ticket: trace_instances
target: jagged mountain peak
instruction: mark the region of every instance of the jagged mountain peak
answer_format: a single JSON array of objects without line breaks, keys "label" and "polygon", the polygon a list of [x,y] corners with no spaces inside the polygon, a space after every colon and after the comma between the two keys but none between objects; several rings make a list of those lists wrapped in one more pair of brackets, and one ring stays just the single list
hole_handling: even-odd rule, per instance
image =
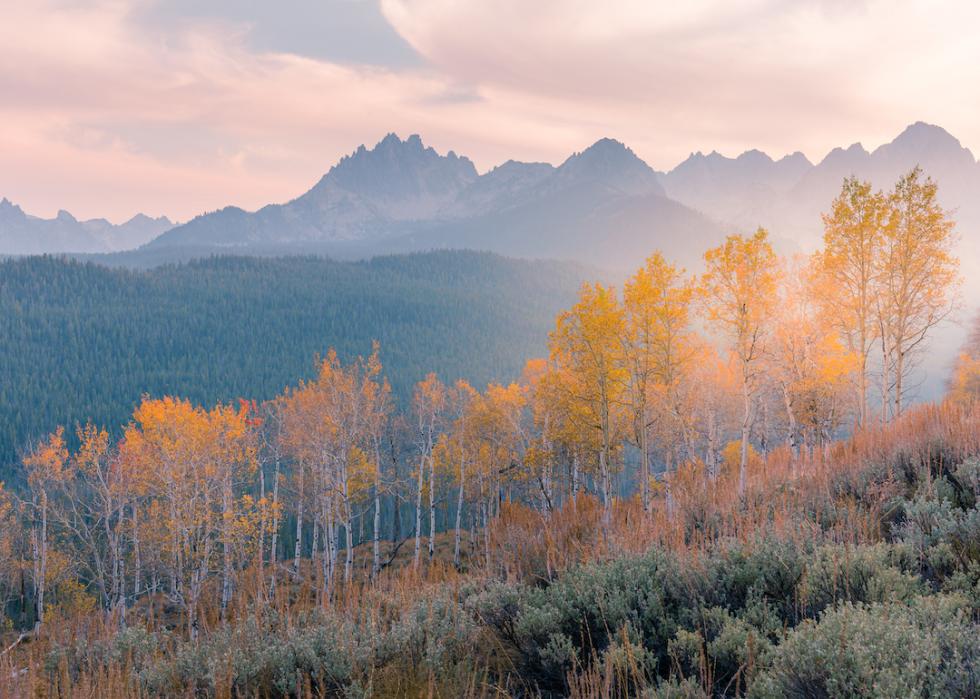
[{"label": "jagged mountain peak", "polygon": [[631,149],[621,142],[611,138],[602,138],[584,150],[573,154],[558,167],[555,173],[556,185],[565,186],[574,182],[599,182],[613,189],[628,194],[663,194],[663,190],[653,169],[635,154]]},{"label": "jagged mountain peak", "polygon": [[959,141],[942,127],[922,121],[917,121],[907,126],[890,144],[913,144],[923,146],[950,146],[958,148],[962,147]]},{"label": "jagged mountain peak", "polygon": [[776,163],[798,163],[808,165],[812,165],[812,164],[805,154],[800,151],[796,151],[786,155],[779,159]]},{"label": "jagged mountain peak", "polygon": [[555,168],[550,163],[542,162],[530,162],[520,161],[512,159],[508,160],[491,168],[490,172],[496,172],[501,173],[529,169],[543,169],[552,170]]},{"label": "jagged mountain peak", "polygon": [[15,204],[5,197],[0,200],[0,214],[19,216],[23,216],[24,213],[20,206]]},{"label": "jagged mountain peak", "polygon": [[785,155],[777,160],[765,152],[758,149],[748,149],[734,158],[721,154],[716,149],[705,155],[702,151],[692,152],[687,158],[674,168],[671,172],[682,172],[689,169],[707,166],[712,167],[766,167],[774,165],[781,166],[793,166],[803,168],[813,165],[802,152],[798,151]]},{"label": "jagged mountain peak", "polygon": [[751,149],[745,151],[738,156],[735,160],[747,163],[760,164],[771,164],[775,161],[767,154],[759,149]]},{"label": "jagged mountain peak", "polygon": [[168,218],[162,217],[155,219],[139,214],[122,224],[116,225],[103,218],[96,218],[83,221],[61,208],[53,218],[43,218],[27,214],[17,205],[4,198],[0,202],[0,254],[81,253],[99,253],[134,249],[146,243],[172,227]]},{"label": "jagged mountain peak", "polygon": [[377,160],[387,158],[424,157],[432,159],[440,159],[470,163],[469,159],[450,150],[443,156],[430,146],[426,146],[419,134],[412,134],[403,140],[394,132],[389,132],[370,149],[362,143],[352,154],[343,156],[339,162],[331,168],[331,171],[341,169],[348,163],[363,160]]},{"label": "jagged mountain peak", "polygon": [[623,166],[636,166],[650,169],[632,150],[623,143],[611,138],[605,137],[598,140],[587,148],[570,156],[560,167],[590,165]]},{"label": "jagged mountain peak", "polygon": [[137,213],[125,222],[123,225],[137,224],[141,225],[153,223],[158,223],[166,225],[173,225],[172,221],[167,216],[163,215],[158,217],[154,217],[141,213]]},{"label": "jagged mountain peak", "polygon": [[453,150],[442,156],[434,148],[425,146],[420,136],[414,133],[404,140],[393,132],[388,134],[369,150],[363,144],[350,155],[344,157],[330,169],[311,192],[337,186],[349,191],[369,196],[396,197],[427,191],[439,192],[458,189],[477,177],[476,168],[468,158],[458,156]]},{"label": "jagged mountain peak", "polygon": [[817,167],[823,169],[829,167],[852,166],[858,163],[862,163],[866,161],[870,158],[870,154],[861,143],[857,142],[846,148],[836,147],[829,152],[820,162]]},{"label": "jagged mountain peak", "polygon": [[969,166],[976,163],[973,154],[946,130],[938,126],[919,121],[910,125],[892,141],[877,148],[872,155],[883,159],[903,161],[914,160],[922,164],[943,162],[963,166]]}]

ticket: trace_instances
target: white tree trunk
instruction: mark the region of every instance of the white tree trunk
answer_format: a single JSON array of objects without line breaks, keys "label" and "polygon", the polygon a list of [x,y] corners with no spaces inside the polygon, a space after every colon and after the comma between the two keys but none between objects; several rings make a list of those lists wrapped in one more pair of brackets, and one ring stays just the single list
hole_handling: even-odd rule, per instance
[{"label": "white tree trunk", "polygon": [[415,529],[414,534],[415,538],[414,561],[414,568],[418,568],[420,559],[421,545],[422,502],[424,486],[425,456],[423,456],[420,462],[419,467],[417,488],[415,512]]},{"label": "white tree trunk", "polygon": [[460,563],[461,530],[462,514],[464,501],[465,483],[465,459],[461,454],[460,463],[460,467],[459,486],[457,496],[457,503],[455,519],[454,562],[454,566],[459,567]]},{"label": "white tree trunk", "polygon": [[299,464],[299,478],[297,498],[297,512],[296,531],[294,553],[294,575],[298,579],[300,575],[300,570],[302,550],[302,541],[304,512],[305,496],[305,468],[303,464]]}]

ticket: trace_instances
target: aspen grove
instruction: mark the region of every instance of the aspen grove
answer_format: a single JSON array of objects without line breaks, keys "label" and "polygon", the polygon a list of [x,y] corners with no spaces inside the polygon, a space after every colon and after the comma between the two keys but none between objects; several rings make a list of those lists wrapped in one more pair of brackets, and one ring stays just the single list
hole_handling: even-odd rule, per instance
[{"label": "aspen grove", "polygon": [[[444,580],[522,580],[551,589],[571,567],[659,545],[699,547],[725,528],[721,519],[673,540],[697,498],[725,499],[746,521],[728,532],[741,542],[777,471],[802,483],[917,419],[910,378],[937,325],[957,308],[958,268],[953,221],[936,201],[937,186],[916,168],[885,193],[849,178],[824,217],[824,247],[809,257],[781,258],[767,230],[729,237],[705,253],[702,273],[690,273],[654,251],[623,284],[585,283],[575,304],[557,317],[546,357],[530,359],[517,381],[481,387],[442,378],[436,366],[405,402],[394,398],[383,365],[385,347],[375,343],[364,356],[343,360],[333,350],[316,360],[316,376],[287,388],[273,400],[199,406],[177,397],[143,398],[117,440],[100,425],[77,425],[77,440],[66,439],[67,425],[23,450],[23,481],[0,489],[0,600],[14,644],[3,653],[7,663],[69,620],[94,619],[112,634],[154,623],[171,631],[177,644],[201,644],[259,609],[350,610],[396,579],[420,587]],[[533,657],[539,684],[525,694],[587,694],[589,658],[562,666],[568,651],[557,640]],[[968,412],[980,393],[980,350],[964,350],[951,383],[951,402]],[[310,669],[303,680],[253,694],[340,693],[327,676]],[[707,692],[738,694],[754,670],[747,659],[728,688],[714,687],[711,673],[689,672]],[[507,537],[519,523],[548,537],[538,566],[528,540]],[[491,671],[471,669],[481,679],[451,686],[474,696],[501,679]],[[580,555],[562,544],[576,527],[590,527],[591,553]],[[630,695],[646,684],[620,677],[606,695]],[[617,648],[637,650],[631,627],[624,623]],[[501,637],[516,640],[527,628],[499,625]],[[435,598],[422,614],[437,617]],[[492,625],[497,617],[481,612],[477,618]]]}]

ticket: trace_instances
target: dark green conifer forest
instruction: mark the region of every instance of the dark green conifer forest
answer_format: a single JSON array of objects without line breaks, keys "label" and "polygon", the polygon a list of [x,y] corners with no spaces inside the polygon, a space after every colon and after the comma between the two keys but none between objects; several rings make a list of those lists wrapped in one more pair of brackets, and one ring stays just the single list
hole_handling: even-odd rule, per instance
[{"label": "dark green conifer forest", "polygon": [[416,381],[437,368],[444,379],[466,378],[476,385],[516,378],[527,357],[541,355],[556,312],[572,300],[585,271],[571,264],[511,260],[487,253],[442,251],[343,263],[319,257],[258,258],[218,257],[144,270],[121,269],[47,256],[0,261],[0,480],[11,476],[10,467],[27,444],[58,426],[93,423],[115,431],[125,424],[142,395],[180,395],[199,405],[244,398],[266,400],[314,371],[314,358],[334,347],[342,359],[369,353],[373,339],[380,342],[382,360],[396,397],[404,401]]}]

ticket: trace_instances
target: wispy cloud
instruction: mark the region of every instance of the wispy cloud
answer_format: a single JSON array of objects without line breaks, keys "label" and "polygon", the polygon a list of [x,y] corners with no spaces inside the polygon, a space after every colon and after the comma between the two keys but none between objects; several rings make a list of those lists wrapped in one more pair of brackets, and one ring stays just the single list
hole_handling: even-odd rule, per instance
[{"label": "wispy cloud", "polygon": [[[606,134],[625,141],[654,166],[669,167],[695,148],[733,153],[755,146],[777,155],[800,148],[816,159],[833,146],[860,139],[873,146],[892,137],[907,123],[920,118],[943,125],[969,145],[980,146],[980,45],[974,39],[980,13],[976,5],[915,2],[725,2],[710,0],[682,3],[499,0],[493,3],[417,0],[321,4],[315,16],[303,17],[298,3],[274,4],[253,1],[186,4],[144,0],[36,1],[5,6],[0,43],[0,193],[43,215],[63,206],[82,216],[127,217],[138,210],[183,218],[230,203],[252,208],[296,195],[315,181],[339,156],[390,131],[417,132],[438,149],[467,153],[484,169],[510,157],[554,161]],[[336,16],[336,32],[324,31],[322,47],[302,23],[328,22]],[[339,41],[345,29],[361,42]]]}]

